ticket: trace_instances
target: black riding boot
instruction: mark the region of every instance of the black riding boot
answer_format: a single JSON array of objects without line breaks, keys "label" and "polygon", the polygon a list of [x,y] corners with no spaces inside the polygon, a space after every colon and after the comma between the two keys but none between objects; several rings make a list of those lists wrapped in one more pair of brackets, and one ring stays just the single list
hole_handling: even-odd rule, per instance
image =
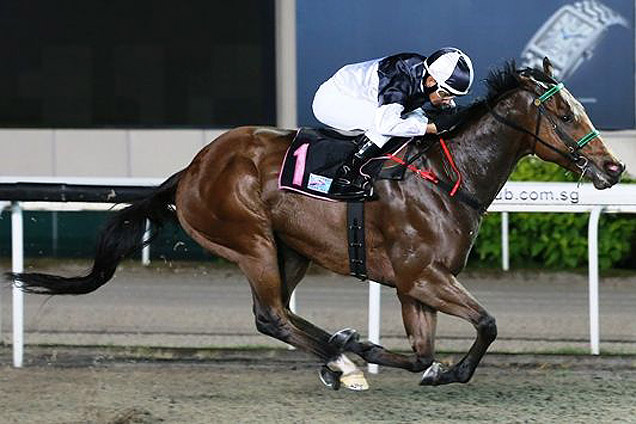
[{"label": "black riding boot", "polygon": [[369,197],[372,195],[372,182],[371,178],[360,173],[360,168],[371,159],[380,155],[382,150],[365,136],[361,135],[357,143],[357,148],[354,154],[339,168],[331,185],[329,193],[332,197],[345,200],[358,198],[362,196]]}]

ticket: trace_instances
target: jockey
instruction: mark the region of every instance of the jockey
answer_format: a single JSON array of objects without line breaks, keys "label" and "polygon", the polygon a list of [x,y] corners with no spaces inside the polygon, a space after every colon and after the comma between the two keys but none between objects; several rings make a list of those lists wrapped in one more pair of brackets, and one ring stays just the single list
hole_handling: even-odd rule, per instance
[{"label": "jockey", "polygon": [[372,182],[369,176],[360,172],[360,168],[371,159],[396,149],[395,143],[386,143],[393,137],[411,137],[448,131],[455,123],[455,119],[448,119],[449,114],[441,114],[436,117],[428,116],[422,107],[427,103],[438,109],[455,108],[454,97],[467,95],[474,78],[472,63],[469,57],[458,49],[450,47],[438,50],[428,57],[412,53],[403,53],[345,66],[339,70],[317,90],[312,105],[314,114],[320,122],[340,130],[365,130],[364,134],[358,137],[355,150],[337,172],[329,192],[334,198],[349,199],[372,195]]}]

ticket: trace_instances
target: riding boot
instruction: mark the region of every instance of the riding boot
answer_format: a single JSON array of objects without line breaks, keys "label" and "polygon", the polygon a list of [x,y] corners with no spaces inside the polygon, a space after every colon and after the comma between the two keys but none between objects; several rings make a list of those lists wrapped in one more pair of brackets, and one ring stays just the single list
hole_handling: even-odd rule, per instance
[{"label": "riding boot", "polygon": [[334,198],[346,200],[364,197],[370,197],[372,194],[372,181],[370,176],[361,174],[361,167],[371,159],[380,155],[382,151],[379,147],[364,135],[361,135],[357,143],[357,149],[345,162],[338,170],[334,179],[331,185],[329,193]]}]

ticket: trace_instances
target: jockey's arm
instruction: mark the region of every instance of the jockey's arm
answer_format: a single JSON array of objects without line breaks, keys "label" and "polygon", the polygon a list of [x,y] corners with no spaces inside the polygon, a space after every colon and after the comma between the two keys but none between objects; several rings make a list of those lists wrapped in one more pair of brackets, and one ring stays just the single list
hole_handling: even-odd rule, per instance
[{"label": "jockey's arm", "polygon": [[429,124],[428,117],[419,109],[403,116],[404,106],[397,103],[392,103],[379,106],[375,114],[374,123],[376,130],[381,134],[389,136],[408,137],[419,136],[435,130],[434,124]]}]

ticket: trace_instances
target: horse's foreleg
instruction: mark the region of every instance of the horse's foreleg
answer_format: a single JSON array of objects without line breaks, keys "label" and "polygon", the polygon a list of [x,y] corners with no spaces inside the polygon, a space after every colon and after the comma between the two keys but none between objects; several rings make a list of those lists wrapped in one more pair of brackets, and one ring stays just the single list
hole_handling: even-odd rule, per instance
[{"label": "horse's foreleg", "polygon": [[405,369],[412,372],[420,372],[425,370],[433,364],[434,346],[434,340],[436,325],[436,311],[413,298],[405,295],[400,295],[404,325],[412,347],[415,353],[413,357],[392,352],[380,346],[370,342],[358,342],[357,334],[352,336],[349,331],[349,339],[342,348],[357,354],[368,362],[380,365]]},{"label": "horse's foreleg", "polygon": [[346,344],[345,349],[359,355],[368,362],[380,365],[405,369],[412,372],[421,372],[430,367],[433,362],[434,354],[434,339],[437,320],[436,311],[407,295],[399,295],[402,307],[402,313],[405,329],[415,355],[410,357],[392,352],[378,345],[368,342],[358,342],[356,338]]},{"label": "horse's foreleg", "polygon": [[402,294],[398,294],[401,306],[403,322],[411,347],[415,354],[417,359],[417,363],[422,366],[416,371],[421,371],[427,368],[433,363],[435,350],[435,339],[437,323],[437,312],[436,310],[409,296]]},{"label": "horse's foreleg", "polygon": [[408,356],[392,352],[381,346],[368,341],[363,342],[357,341],[350,341],[343,350],[348,351],[356,354],[368,362],[384,366],[399,368],[414,372],[420,372],[428,368],[432,362],[425,358],[417,356]]},{"label": "horse's foreleg", "polygon": [[[410,357],[392,352],[380,346],[367,341],[362,343],[356,337],[350,339],[345,346],[333,343],[332,335],[302,318],[288,311],[289,318],[293,324],[320,343],[331,343],[340,351],[351,352],[356,354],[368,362],[380,365],[405,369],[414,372],[420,372],[429,367],[432,362],[432,355],[419,354],[415,357]],[[283,283],[283,295],[284,302],[287,306],[291,294],[304,275],[309,264],[309,260],[285,245],[281,240],[277,240],[279,267]],[[414,303],[418,303],[420,307],[423,305],[411,298]],[[422,328],[422,325],[412,327]]]},{"label": "horse's foreleg", "polygon": [[[335,343],[330,334],[288,310],[288,315],[293,324],[320,343],[330,344],[342,352],[353,352],[368,362],[380,365],[405,369],[414,372],[420,372],[429,367],[432,362],[432,355],[419,355],[415,357],[410,357],[392,352],[380,346],[367,341],[362,343],[356,337],[349,340],[345,346]],[[309,260],[277,240],[279,265],[280,272],[283,282],[283,299],[286,306],[288,304],[291,294],[304,275],[309,264]]]},{"label": "horse's foreleg", "polygon": [[426,385],[437,385],[458,382],[464,383],[469,381],[490,344],[495,340],[497,333],[495,320],[470,294],[449,271],[441,267],[430,266],[422,274],[418,280],[405,290],[408,295],[424,303],[435,310],[465,319],[473,325],[477,332],[477,337],[469,351],[459,362],[449,369],[443,369],[440,364],[434,363],[424,374],[421,384]]}]

